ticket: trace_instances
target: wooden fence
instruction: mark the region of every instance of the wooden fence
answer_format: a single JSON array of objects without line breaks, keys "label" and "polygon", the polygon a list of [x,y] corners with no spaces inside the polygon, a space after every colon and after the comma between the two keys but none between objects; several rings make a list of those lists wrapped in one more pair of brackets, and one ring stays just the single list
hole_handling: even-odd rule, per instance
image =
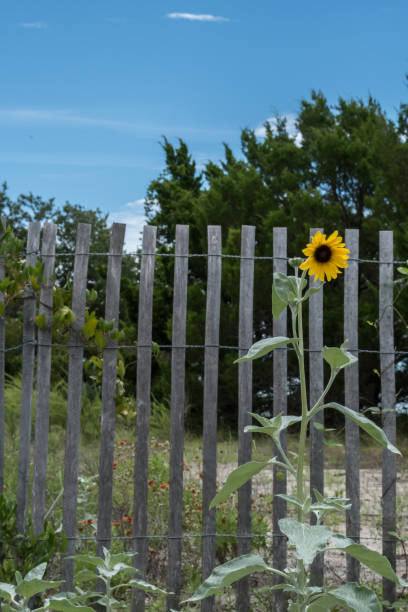
[{"label": "wooden fence", "polygon": [[[52,280],[55,262],[56,225],[46,222],[41,230],[39,223],[30,223],[27,240],[27,263],[33,266],[40,251],[45,265],[39,307],[48,324],[35,332],[36,301],[27,289],[24,302],[22,391],[18,463],[17,520],[19,531],[24,533],[29,503],[29,483],[32,398],[34,387],[35,359],[37,363],[37,392],[31,501],[31,512],[35,533],[41,533],[44,522],[49,420],[49,401],[52,348],[51,328]],[[189,226],[179,225],[176,229],[175,245],[171,377],[170,494],[168,528],[168,589],[176,594],[168,598],[167,608],[179,609],[179,595],[182,589],[183,509],[183,447],[185,388],[185,369]],[[205,578],[215,566],[216,510],[207,509],[216,492],[217,472],[217,401],[222,255],[221,227],[211,225],[208,229],[208,270],[204,354],[202,554],[202,574]],[[137,413],[134,467],[133,550],[137,552],[135,564],[143,573],[146,569],[148,521],[147,504],[153,296],[156,253],[156,227],[146,226],[143,233],[140,279],[137,358]],[[77,494],[80,435],[81,387],[84,350],[80,330],[84,320],[87,273],[91,226],[79,223],[77,230],[72,301],[72,308],[78,320],[70,335],[63,508],[63,528],[68,540],[67,556],[74,554],[77,537]],[[99,474],[99,503],[96,540],[98,553],[110,545],[111,536],[117,340],[110,340],[104,349]],[[393,313],[393,235],[389,230],[379,233],[379,320],[382,406],[392,409],[395,404]],[[241,356],[253,342],[253,316],[255,227],[243,225],[241,246],[238,343]],[[358,352],[358,297],[359,231],[346,229],[345,240],[351,252],[349,266],[344,275],[344,337],[348,339],[351,352]],[[355,424],[347,421],[345,433],[346,455],[346,495],[351,499],[352,508],[347,514],[347,535],[358,541],[360,530],[359,429]],[[311,401],[315,401],[323,389],[323,296],[321,291],[311,297],[309,328],[309,358]],[[383,550],[395,569],[397,544],[387,533],[396,529],[396,457],[384,449],[383,467],[382,525],[384,537]],[[105,317],[118,325],[122,250],[126,225],[115,223],[112,228],[108,258]],[[243,434],[243,427],[251,422],[248,413],[252,408],[252,366],[251,362],[238,365],[238,463],[251,460],[251,434]],[[251,551],[251,482],[238,491],[238,553],[242,554]],[[278,350],[273,357],[273,411],[275,415],[287,411],[287,351]],[[286,512],[285,501],[276,497],[273,506],[273,533],[272,546],[274,567],[284,569],[287,557],[286,540],[279,535],[278,521]],[[322,432],[311,427],[311,489],[324,490]],[[0,320],[0,485],[4,483],[4,367],[5,345],[4,320]],[[285,228],[273,228],[273,271],[287,272],[287,233]],[[345,371],[345,404],[359,411],[358,363]],[[250,611],[249,579],[244,579],[238,584],[236,609],[240,612]],[[396,442],[395,410],[384,413],[383,426],[391,441]],[[273,325],[273,335],[287,335],[287,319],[285,311]],[[145,610],[144,593],[135,589],[132,598],[132,612]],[[72,589],[74,561],[65,559],[63,570],[67,588]],[[347,561],[347,580],[359,580],[359,564],[349,557]],[[323,581],[323,560],[320,556],[313,566],[315,583]],[[274,492],[286,492],[286,480],[274,471]],[[385,579],[383,596],[392,601],[395,595],[395,585]],[[208,598],[201,605],[202,612],[213,611],[214,601]],[[285,604],[278,590],[274,610],[285,610]],[[0,259],[0,278],[4,273],[4,262]],[[315,418],[321,421],[324,415],[321,411]]]}]

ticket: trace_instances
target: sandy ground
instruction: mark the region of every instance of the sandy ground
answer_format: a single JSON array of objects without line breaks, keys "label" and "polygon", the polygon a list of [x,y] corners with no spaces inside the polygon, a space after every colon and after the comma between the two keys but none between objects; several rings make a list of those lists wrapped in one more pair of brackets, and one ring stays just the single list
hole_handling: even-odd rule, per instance
[{"label": "sandy ground", "polygon": [[[361,511],[361,543],[382,553],[381,502],[381,469],[360,469]],[[408,538],[408,472],[400,471],[397,478],[397,531]],[[334,551],[326,555],[325,562],[325,569],[327,581],[331,584],[346,582],[346,554]],[[345,496],[345,475],[344,470],[338,469],[325,469],[325,491],[327,495],[336,496]],[[253,498],[258,497],[260,493],[269,494],[273,491],[272,476],[272,470],[265,470],[253,478]],[[407,565],[408,561],[403,553],[402,547],[398,544],[397,551],[397,574],[407,580]],[[224,483],[228,474],[236,466],[225,464],[217,464],[218,472],[217,476],[220,484]],[[378,576],[363,566],[361,572],[361,580],[367,583],[378,580]],[[345,535],[345,517],[339,514],[335,525],[330,525],[333,530]],[[289,474],[288,483],[288,492],[294,489],[294,478]]]}]

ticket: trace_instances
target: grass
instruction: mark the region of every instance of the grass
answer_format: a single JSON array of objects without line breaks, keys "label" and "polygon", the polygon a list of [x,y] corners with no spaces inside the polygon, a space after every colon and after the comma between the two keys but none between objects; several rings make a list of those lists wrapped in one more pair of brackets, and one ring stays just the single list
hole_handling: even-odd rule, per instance
[{"label": "grass", "polygon": [[[81,443],[77,525],[79,536],[94,536],[96,532],[97,508],[97,479],[99,455],[99,434],[100,401],[90,388],[85,388],[83,430]],[[166,535],[168,528],[169,438],[170,423],[168,406],[153,401],[151,422],[153,428],[150,443],[148,534],[152,536]],[[119,416],[115,436],[115,451],[112,526],[112,536],[126,536],[132,533],[132,491],[134,460],[134,427]],[[51,395],[47,501],[47,510],[52,507],[62,488],[65,432],[66,387],[61,385],[53,387]],[[201,533],[202,438],[186,433],[184,459],[184,505],[183,528],[185,533]],[[18,430],[21,382],[18,376],[7,380],[6,391],[6,461],[5,482],[6,492],[13,496],[17,486],[18,444]],[[270,540],[262,535],[272,530],[272,486],[271,472],[257,476],[253,483],[253,531],[260,534],[254,541],[254,549],[270,561],[271,553]],[[330,446],[325,451],[325,480],[327,489],[334,494],[345,495],[344,460],[344,447],[341,435],[332,435],[331,441],[337,442],[341,446]],[[185,592],[190,594],[200,582],[201,564],[200,538],[185,538],[183,545],[183,571]],[[156,537],[149,540],[148,572],[150,581],[166,587],[167,541]],[[220,431],[217,447],[217,464],[220,481],[237,464],[237,439],[230,435],[224,437]],[[381,491],[378,483],[373,481],[376,491],[367,491],[362,485],[362,528],[365,521],[372,529],[381,519]],[[237,494],[217,509],[217,533],[236,533],[237,515]],[[361,448],[361,467],[376,475],[381,465],[382,449],[371,446],[363,436]],[[217,539],[217,562],[222,563],[236,554],[236,539],[226,536]],[[271,456],[273,451],[270,439],[254,435],[252,449],[253,459],[260,460]],[[398,526],[401,533],[408,533],[404,511],[408,497],[408,487],[400,488],[398,494]],[[57,529],[62,521],[62,498],[50,511],[49,519]],[[400,441],[405,458],[399,460],[398,469],[403,470],[407,465],[408,442],[405,438]],[[113,549],[130,548],[129,540],[113,540]],[[340,515],[333,520],[335,530],[344,531],[344,517]],[[222,610],[234,610],[233,596],[223,600]],[[296,451],[297,436],[288,436],[288,450]],[[94,552],[94,542],[81,543],[81,548]],[[151,600],[149,610],[164,609]],[[373,515],[373,500],[378,498],[378,503]],[[268,609],[258,604],[256,610]]]}]

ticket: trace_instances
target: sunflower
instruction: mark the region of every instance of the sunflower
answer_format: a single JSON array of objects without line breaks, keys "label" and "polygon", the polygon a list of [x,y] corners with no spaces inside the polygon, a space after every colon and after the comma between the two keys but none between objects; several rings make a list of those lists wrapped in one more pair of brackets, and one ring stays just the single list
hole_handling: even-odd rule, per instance
[{"label": "sunflower", "polygon": [[318,279],[323,282],[326,276],[328,281],[336,278],[341,271],[340,268],[347,268],[348,266],[346,262],[349,257],[350,251],[346,248],[341,236],[338,236],[338,231],[334,231],[327,239],[326,235],[318,231],[302,251],[308,258],[298,267],[303,270],[307,270],[310,276],[314,275],[314,281]]}]

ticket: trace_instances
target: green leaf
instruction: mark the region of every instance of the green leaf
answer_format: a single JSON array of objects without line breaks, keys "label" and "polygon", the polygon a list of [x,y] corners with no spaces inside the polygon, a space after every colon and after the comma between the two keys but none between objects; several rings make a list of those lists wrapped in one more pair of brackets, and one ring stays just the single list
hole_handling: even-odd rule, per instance
[{"label": "green leaf", "polygon": [[232,493],[238,489],[255,475],[257,474],[269,464],[273,463],[274,459],[260,462],[258,461],[254,461],[248,462],[240,466],[231,472],[230,472],[224,485],[211,502],[209,507],[210,509],[228,499],[231,493]]},{"label": "green leaf", "polygon": [[305,564],[310,564],[318,553],[324,550],[326,544],[330,536],[333,535],[331,530],[327,526],[321,525],[312,526],[302,523],[290,518],[284,518],[279,520],[279,526],[282,532],[288,537],[290,544],[296,546],[296,550],[297,558],[303,560]]},{"label": "green leaf", "polygon": [[276,290],[275,285],[274,283],[272,286],[272,310],[273,318],[276,320],[284,310],[287,306],[287,302],[283,301],[279,296]]},{"label": "green leaf", "polygon": [[246,355],[234,361],[234,363],[246,362],[257,359],[267,354],[278,347],[286,345],[294,341],[290,338],[278,336],[279,337],[272,337],[263,339],[255,343],[248,351]]},{"label": "green leaf", "polygon": [[329,544],[326,550],[343,550],[356,559],[377,573],[391,581],[404,587],[408,586],[408,583],[398,578],[391,566],[390,562],[386,557],[375,551],[368,548],[361,544],[356,543],[349,538],[338,534],[332,534]]},{"label": "green leaf", "polygon": [[279,272],[273,273],[273,288],[278,298],[287,305],[290,300],[290,294],[293,293],[291,285],[288,276]]},{"label": "green leaf", "polygon": [[127,583],[122,586],[133,586],[141,590],[148,592],[159,593],[165,594],[168,593],[164,590],[141,579],[132,579]]},{"label": "green leaf", "polygon": [[16,593],[21,596],[25,598],[29,598],[37,593],[43,592],[49,589],[54,588],[60,585],[62,581],[49,581],[35,578],[30,580],[23,580],[16,588]]},{"label": "green leaf", "polygon": [[372,421],[362,414],[335,402],[331,402],[320,407],[320,409],[325,408],[334,408],[356,423],[369,435],[377,442],[393,453],[401,455],[400,451],[389,441],[383,430]]},{"label": "green leaf", "polygon": [[48,563],[44,562],[35,567],[26,574],[24,578],[25,580],[42,579],[45,573],[47,564]]},{"label": "green leaf", "polygon": [[7,597],[11,599],[14,599],[16,594],[15,586],[8,583],[6,583],[0,582],[0,595],[3,597]]},{"label": "green leaf", "polygon": [[281,432],[293,424],[301,421],[301,417],[297,416],[289,416],[280,414],[270,419],[254,413],[248,413],[261,424],[261,427],[252,425],[244,427],[244,432],[254,432],[263,433],[270,436],[275,440],[279,438]]},{"label": "green leaf", "polygon": [[93,314],[87,321],[82,328],[82,333],[87,340],[88,338],[88,340],[94,336],[98,323],[98,319]]},{"label": "green leaf", "polygon": [[344,368],[352,365],[358,361],[357,357],[351,354],[351,353],[345,349],[343,344],[340,348],[336,347],[323,347],[323,357],[330,366],[332,370],[340,370]]},{"label": "green leaf", "polygon": [[68,599],[65,594],[60,594],[66,597],[63,599],[59,596],[54,596],[47,601],[49,607],[53,610],[60,612],[70,612],[74,611],[79,612],[94,612],[94,609],[84,605],[78,605]]},{"label": "green leaf", "polygon": [[279,497],[284,500],[288,503],[290,503],[296,506],[297,507],[302,508],[303,506],[303,504],[296,498],[292,496],[285,494],[281,493],[283,494],[277,493],[279,494],[275,494],[275,497]]},{"label": "green leaf", "polygon": [[106,341],[104,332],[101,330],[97,329],[95,332],[94,337],[94,341],[98,349],[101,350],[106,346]]},{"label": "green leaf", "polygon": [[47,324],[46,316],[43,312],[41,315],[37,315],[35,318],[35,323],[39,329],[45,329]]},{"label": "green leaf", "polygon": [[195,601],[199,601],[213,595],[220,594],[224,588],[229,586],[238,580],[256,571],[264,571],[269,569],[261,557],[254,554],[247,554],[232,560],[215,568],[210,575],[200,586],[191,597],[182,603]]},{"label": "green leaf", "polygon": [[347,607],[354,612],[360,612],[364,610],[364,612],[382,612],[382,607],[375,593],[370,588],[354,583],[347,583],[330,591],[330,595],[336,599],[336,603]]}]

